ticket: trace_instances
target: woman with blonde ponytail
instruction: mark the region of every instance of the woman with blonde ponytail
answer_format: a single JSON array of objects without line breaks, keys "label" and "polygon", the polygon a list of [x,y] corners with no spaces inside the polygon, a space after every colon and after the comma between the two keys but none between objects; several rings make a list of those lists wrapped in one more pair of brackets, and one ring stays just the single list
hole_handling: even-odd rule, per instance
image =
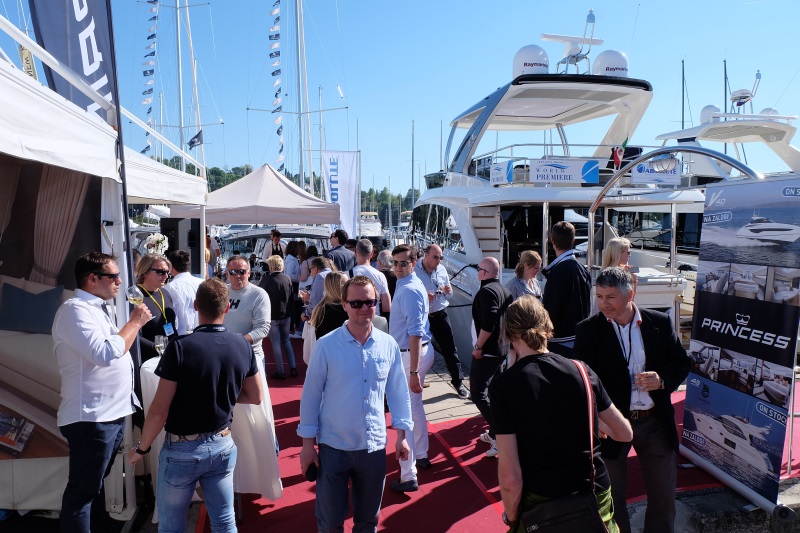
[{"label": "woman with blonde ponytail", "polygon": [[[503,328],[504,336],[513,346],[519,360],[506,371],[495,377],[489,388],[490,403],[499,456],[499,483],[509,532],[520,532],[525,530],[520,518],[522,513],[545,501],[593,489],[600,516],[610,533],[619,532],[614,520],[609,476],[600,454],[600,438],[607,435],[618,441],[627,442],[633,438],[630,424],[614,406],[595,373],[584,365],[594,398],[592,413],[595,434],[591,442],[586,390],[581,372],[573,361],[548,351],[547,344],[553,333],[553,325],[543,305],[533,296],[525,295],[514,301],[507,309]],[[589,482],[594,468],[594,488]]]}]

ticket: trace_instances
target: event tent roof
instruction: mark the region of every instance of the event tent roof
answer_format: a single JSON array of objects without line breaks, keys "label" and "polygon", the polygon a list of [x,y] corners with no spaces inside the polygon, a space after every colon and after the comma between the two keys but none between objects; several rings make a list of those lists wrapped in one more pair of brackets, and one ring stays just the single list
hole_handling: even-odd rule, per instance
[{"label": "event tent roof", "polygon": [[[269,165],[264,165],[251,173],[226,186],[208,194],[206,208],[206,224],[222,225],[242,223],[279,224],[340,224],[340,205],[326,202],[304,191]],[[175,218],[199,218],[200,207],[191,206],[172,206],[170,215]]]}]

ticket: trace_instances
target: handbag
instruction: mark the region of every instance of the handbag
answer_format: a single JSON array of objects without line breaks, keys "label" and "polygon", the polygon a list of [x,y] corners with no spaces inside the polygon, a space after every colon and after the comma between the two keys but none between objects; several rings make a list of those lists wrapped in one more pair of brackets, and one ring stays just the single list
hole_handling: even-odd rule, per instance
[{"label": "handbag", "polygon": [[530,510],[521,510],[520,517],[524,532],[550,533],[567,532],[607,533],[608,531],[601,517],[595,496],[595,471],[593,459],[594,441],[594,422],[593,393],[585,367],[577,361],[571,360],[577,367],[583,381],[587,402],[591,452],[590,456],[591,468],[590,482],[591,490],[585,490],[537,504]]},{"label": "handbag", "polygon": [[302,333],[303,345],[303,359],[306,364],[310,364],[311,354],[316,341],[316,331],[314,326],[308,320],[304,325]]}]

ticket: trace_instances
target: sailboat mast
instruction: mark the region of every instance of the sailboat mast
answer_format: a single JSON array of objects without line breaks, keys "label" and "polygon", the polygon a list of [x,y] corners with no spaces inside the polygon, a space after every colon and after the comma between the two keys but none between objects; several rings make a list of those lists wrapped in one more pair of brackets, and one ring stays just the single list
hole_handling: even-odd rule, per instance
[{"label": "sailboat mast", "polygon": [[[415,178],[414,167],[415,159],[414,150],[415,146],[414,137],[414,122],[412,119],[412,149],[411,160],[412,158],[411,165],[412,169],[411,198],[411,205],[412,210],[415,202],[415,194],[414,190]],[[402,202],[401,204],[401,213],[402,211]]]},{"label": "sailboat mast", "polygon": [[308,82],[304,30],[304,23],[302,7],[302,0],[299,3],[299,18],[301,31],[299,35],[300,43],[300,56],[302,64],[302,78],[303,82],[302,86],[304,102],[306,137],[308,148],[304,153],[308,158],[309,178],[311,182],[311,194],[314,195],[315,186],[314,182],[312,156],[313,149],[312,144],[312,139],[310,131],[310,110],[308,92]]},{"label": "sailboat mast", "polygon": [[[192,83],[194,100],[195,114],[195,119],[198,133],[202,127],[198,90],[195,53],[194,55],[188,0],[185,0],[187,27],[187,40],[189,47],[192,75]],[[203,167],[199,169],[201,178],[206,178],[204,146],[204,142],[200,142],[199,147],[200,162]]]},{"label": "sailboat mast", "polygon": [[[304,159],[304,154],[303,123],[302,119],[303,115],[302,80],[302,71],[301,46],[303,30],[302,15],[302,0],[295,0],[295,12],[296,46],[297,92],[297,102],[298,112],[297,116],[298,126],[298,131],[299,179],[301,188],[305,188]],[[312,179],[310,186],[310,191],[313,196],[314,193],[314,184]]]},{"label": "sailboat mast", "polygon": [[[182,150],[184,149],[184,126],[183,103],[182,61],[181,56],[181,43],[180,22],[181,18],[180,11],[180,0],[175,0],[176,18],[177,67],[178,81],[178,88],[179,132],[179,145]],[[185,172],[185,160],[181,155],[180,160],[180,169]]]}]

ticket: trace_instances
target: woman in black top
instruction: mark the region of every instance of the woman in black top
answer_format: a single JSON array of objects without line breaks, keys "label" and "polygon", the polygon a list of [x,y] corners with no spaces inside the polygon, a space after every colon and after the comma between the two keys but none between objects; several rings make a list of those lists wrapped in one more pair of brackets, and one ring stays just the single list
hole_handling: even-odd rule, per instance
[{"label": "woman in black top", "polygon": [[525,531],[519,520],[521,509],[527,510],[544,501],[590,489],[591,467],[595,472],[595,493],[599,511],[610,533],[619,532],[614,520],[609,477],[600,454],[600,437],[607,435],[618,441],[629,442],[633,436],[630,424],[614,406],[596,375],[586,366],[596,403],[591,415],[596,419],[594,440],[590,441],[586,394],[580,372],[572,361],[547,350],[547,340],[552,337],[553,326],[543,305],[533,296],[525,295],[511,304],[505,314],[504,335],[513,345],[518,358],[507,371],[495,377],[489,388],[490,403],[499,456],[499,483],[505,511],[504,519],[512,532]]},{"label": "woman in black top", "polygon": [[325,294],[322,300],[314,307],[310,321],[315,328],[317,339],[342,326],[348,317],[342,305],[342,288],[347,280],[347,276],[339,272],[329,272],[324,281]]},{"label": "woman in black top", "polygon": [[154,317],[139,332],[142,361],[159,356],[155,348],[155,336],[160,335],[167,336],[170,340],[177,335],[176,317],[170,295],[162,290],[171,269],[171,263],[163,256],[159,254],[149,253],[143,256],[135,268],[137,284],[144,297],[144,302]]},{"label": "woman in black top", "polygon": [[259,286],[266,291],[269,297],[271,308],[271,325],[268,335],[271,342],[273,355],[276,365],[276,371],[270,377],[277,379],[285,379],[282,350],[285,354],[290,365],[290,375],[294,378],[297,374],[294,351],[290,339],[290,323],[293,306],[293,296],[291,279],[283,273],[284,267],[284,262],[278,255],[273,255],[266,260],[270,273],[260,280]]}]

